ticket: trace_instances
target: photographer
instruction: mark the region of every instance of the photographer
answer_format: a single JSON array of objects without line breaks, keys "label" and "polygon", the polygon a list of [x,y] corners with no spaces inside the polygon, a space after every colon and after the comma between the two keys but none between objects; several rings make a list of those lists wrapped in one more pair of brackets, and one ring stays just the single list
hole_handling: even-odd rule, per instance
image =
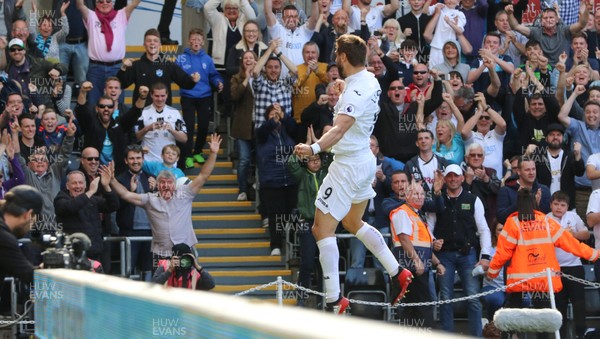
[{"label": "photographer", "polygon": [[215,284],[211,275],[200,266],[190,248],[187,244],[182,243],[172,246],[172,256],[170,260],[159,260],[158,267],[153,276],[152,281],[166,286],[175,287],[180,287],[192,289],[201,290],[210,290],[214,288]]},{"label": "photographer", "polygon": [[[30,186],[24,185],[19,185],[10,190],[5,196],[5,200],[0,201],[0,258],[0,281],[3,282],[5,276],[13,276],[20,279],[24,283],[29,283],[33,281],[33,271],[34,267],[27,259],[19,247],[17,239],[23,237],[29,230],[31,224],[35,219],[35,215],[41,212],[43,201],[42,196],[38,190]],[[0,285],[0,292],[3,286]]]}]

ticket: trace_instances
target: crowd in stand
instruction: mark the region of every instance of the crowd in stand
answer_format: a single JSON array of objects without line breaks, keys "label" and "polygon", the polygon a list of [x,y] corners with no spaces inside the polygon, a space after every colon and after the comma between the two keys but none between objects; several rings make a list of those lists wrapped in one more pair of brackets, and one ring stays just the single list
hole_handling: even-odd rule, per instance
[{"label": "crowd in stand", "polygon": [[[209,158],[202,154],[216,91],[233,118],[231,133],[236,140],[239,201],[254,197],[249,181],[256,164],[260,210],[270,234],[272,256],[281,254],[284,232],[297,208],[302,219],[300,284],[309,287],[316,249],[314,238],[306,228],[314,216],[313,200],[333,155],[327,152],[302,160],[292,155],[295,144],[315,141],[333,125],[339,96],[335,84],[342,72],[336,64],[336,38],[344,34],[356,34],[368,43],[367,69],[375,75],[381,87],[380,108],[370,145],[379,166],[372,183],[377,195],[370,203],[363,218],[395,239],[393,246],[406,246],[406,221],[421,216],[435,255],[435,264],[413,263],[414,274],[424,277],[419,295],[427,300],[438,298],[429,281],[433,266],[438,266],[441,299],[453,298],[455,271],[468,295],[481,290],[481,279],[470,274],[476,265],[487,269],[501,227],[517,209],[517,191],[527,187],[535,194],[538,210],[547,213],[582,242],[590,237],[584,225],[594,229],[596,248],[600,248],[600,45],[600,11],[594,13],[587,1],[545,2],[536,21],[530,24],[521,22],[528,1],[447,0],[436,4],[422,0],[409,0],[410,10],[401,8],[398,0],[376,5],[369,0],[314,0],[306,5],[307,11],[281,0],[263,0],[263,9],[253,0],[207,0],[202,8],[210,30],[195,29],[185,33],[188,46],[181,55],[163,55],[160,43],[173,43],[166,28],[148,30],[143,37],[144,53],[137,60],[125,58],[125,34],[130,16],[141,0],[118,6],[111,0],[54,1],[55,16],[33,16],[28,26],[22,1],[5,1],[0,33],[0,65],[3,69],[1,133],[0,194],[21,183],[37,187],[43,195],[42,213],[31,232],[32,239],[58,231],[87,233],[91,240],[90,258],[108,263],[111,250],[102,244],[102,235],[153,236],[152,246],[134,243],[132,260],[139,270],[152,270],[151,253],[163,260],[170,259],[173,245],[197,243],[191,227],[191,201],[211,173],[221,138],[211,136]],[[477,299],[469,301],[469,332],[481,337],[482,304]],[[204,164],[202,171],[186,188],[174,185],[195,162]],[[562,255],[561,270],[584,279],[581,262]],[[354,243],[349,261],[352,267],[365,266],[365,249]],[[579,306],[583,304],[583,288],[565,285],[564,296]],[[441,324],[444,330],[454,331],[452,305],[441,307]],[[78,139],[82,142],[80,168],[69,168],[69,158]],[[171,83],[179,84],[182,112],[172,107]],[[123,89],[134,84],[133,107],[125,106]],[[40,261],[35,241],[28,254],[35,265]],[[499,302],[485,299],[488,312]],[[68,85],[66,78],[70,68],[75,82]],[[582,307],[574,307],[575,318],[581,318]]]}]

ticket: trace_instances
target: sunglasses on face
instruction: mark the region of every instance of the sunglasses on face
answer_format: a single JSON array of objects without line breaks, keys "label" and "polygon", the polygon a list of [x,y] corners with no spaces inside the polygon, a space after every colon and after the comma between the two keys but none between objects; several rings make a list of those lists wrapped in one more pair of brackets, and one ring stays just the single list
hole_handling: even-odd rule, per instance
[{"label": "sunglasses on face", "polygon": [[403,86],[391,86],[390,85],[389,90],[393,91],[398,90],[403,90],[406,88]]},{"label": "sunglasses on face", "polygon": [[415,71],[412,73],[417,74],[426,74],[429,72],[427,71]]},{"label": "sunglasses on face", "polygon": [[474,154],[473,153],[469,154],[470,157],[477,158],[482,158],[483,156],[483,154],[478,154],[480,153]]},{"label": "sunglasses on face", "polygon": [[11,52],[15,52],[20,51],[18,52],[25,50],[22,48],[10,48],[9,51]]},{"label": "sunglasses on face", "polygon": [[478,119],[481,120],[491,120],[491,117],[489,116],[482,116]]},{"label": "sunglasses on face", "polygon": [[96,3],[101,3],[99,4],[106,3],[112,3],[112,0],[96,0]]},{"label": "sunglasses on face", "polygon": [[85,157],[82,159],[84,159],[91,162],[92,161],[99,161],[100,158],[98,157]]},{"label": "sunglasses on face", "polygon": [[111,109],[114,108],[114,104],[109,104],[111,105],[105,104],[97,104],[97,108],[98,107],[102,109],[106,109],[107,108]]}]

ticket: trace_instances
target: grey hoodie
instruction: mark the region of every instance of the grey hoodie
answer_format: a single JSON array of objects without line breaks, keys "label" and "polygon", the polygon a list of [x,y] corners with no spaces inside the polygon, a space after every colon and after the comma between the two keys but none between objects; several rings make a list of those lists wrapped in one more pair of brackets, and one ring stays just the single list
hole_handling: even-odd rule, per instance
[{"label": "grey hoodie", "polygon": [[446,45],[450,43],[455,45],[458,50],[458,54],[459,62],[456,66],[452,66],[444,54],[444,63],[433,66],[433,69],[440,70],[443,74],[447,74],[452,71],[456,71],[460,73],[463,77],[463,81],[466,85],[469,71],[470,71],[470,66],[464,63],[460,63],[460,59],[461,51],[460,46],[457,42],[452,40],[449,40],[444,43],[442,50],[443,51]]}]

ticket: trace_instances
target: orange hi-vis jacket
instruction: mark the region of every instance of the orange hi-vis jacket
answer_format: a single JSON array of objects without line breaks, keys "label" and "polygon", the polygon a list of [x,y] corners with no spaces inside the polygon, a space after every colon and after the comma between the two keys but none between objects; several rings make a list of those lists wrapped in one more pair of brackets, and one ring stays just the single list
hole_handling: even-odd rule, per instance
[{"label": "orange hi-vis jacket", "polygon": [[410,269],[414,269],[414,261],[410,259],[410,255],[403,250],[397,233],[396,228],[400,229],[400,225],[394,225],[393,218],[394,214],[402,211],[406,213],[412,222],[412,233],[409,237],[414,248],[421,261],[425,264],[426,270],[430,267],[426,264],[431,261],[432,255],[432,246],[433,238],[429,230],[427,225],[409,205],[405,203],[399,207],[390,212],[390,224],[394,249],[394,253],[398,259],[401,266]]},{"label": "orange hi-vis jacket", "polygon": [[[508,260],[512,260],[507,272],[507,285],[511,284],[532,276],[548,268],[553,269],[552,281],[554,293],[562,290],[562,283],[559,275],[560,267],[556,258],[554,247],[558,247],[584,259],[594,261],[598,259],[599,254],[598,250],[594,249],[579,241],[563,228],[558,223],[541,212],[535,210],[535,219],[527,221],[518,221],[518,212],[513,213],[508,217],[498,240],[496,252],[490,264],[488,276],[492,278],[497,277],[502,267]],[[522,283],[507,289],[507,292],[548,292],[548,285],[546,273]]]}]

